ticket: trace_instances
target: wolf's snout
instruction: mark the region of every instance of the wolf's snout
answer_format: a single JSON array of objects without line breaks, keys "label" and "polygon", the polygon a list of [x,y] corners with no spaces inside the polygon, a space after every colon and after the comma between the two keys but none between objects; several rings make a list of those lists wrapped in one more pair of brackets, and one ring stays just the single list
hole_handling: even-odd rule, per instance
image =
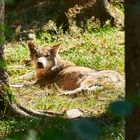
[{"label": "wolf's snout", "polygon": [[38,57],[37,63],[37,67],[40,68],[45,68],[47,65],[47,59],[44,57],[40,57],[39,59]]},{"label": "wolf's snout", "polygon": [[39,62],[37,62],[37,66],[40,68],[44,68],[43,63]]}]

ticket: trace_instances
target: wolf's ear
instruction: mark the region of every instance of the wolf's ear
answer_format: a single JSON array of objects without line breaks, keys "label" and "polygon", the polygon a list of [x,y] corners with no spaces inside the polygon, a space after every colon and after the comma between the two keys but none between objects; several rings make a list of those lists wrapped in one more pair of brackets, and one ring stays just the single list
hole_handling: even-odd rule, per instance
[{"label": "wolf's ear", "polygon": [[38,49],[36,45],[31,41],[29,41],[27,42],[30,53],[30,56],[37,55],[38,53]]},{"label": "wolf's ear", "polygon": [[36,48],[36,46],[32,41],[28,41],[27,44],[30,51],[30,52]]},{"label": "wolf's ear", "polygon": [[60,47],[60,44],[56,45],[55,45],[51,47],[50,52],[51,52],[55,55],[57,55],[59,51]]}]

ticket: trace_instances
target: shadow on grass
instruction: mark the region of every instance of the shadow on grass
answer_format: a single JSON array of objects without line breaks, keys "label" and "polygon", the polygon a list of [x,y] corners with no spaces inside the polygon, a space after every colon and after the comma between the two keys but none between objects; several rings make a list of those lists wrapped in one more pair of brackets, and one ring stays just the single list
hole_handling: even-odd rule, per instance
[{"label": "shadow on grass", "polygon": [[97,139],[101,140],[114,139],[114,140],[118,138],[123,139],[123,123],[122,119],[118,118],[112,118],[107,115],[102,115],[99,117],[89,117],[91,118],[85,117],[86,118],[69,119],[61,117],[50,117],[38,120],[34,119],[15,119],[11,118],[7,129],[8,133],[8,137],[3,139],[14,140],[25,140],[29,139],[34,140],[81,140],[93,140]]},{"label": "shadow on grass", "polygon": [[[6,28],[5,32],[6,40],[9,41],[13,41],[13,39],[17,41],[19,41],[20,37],[23,40],[27,40],[29,39],[28,34],[32,32],[33,31],[39,31],[51,20],[55,22],[60,13],[62,12],[65,6],[63,3],[63,1],[57,0],[52,1],[48,0],[49,1],[42,0],[38,0],[40,1],[34,0],[30,1],[26,0],[25,1],[13,0],[16,2],[12,5],[8,5],[6,6],[5,15],[5,22]],[[55,30],[51,30],[51,32],[55,32]],[[46,30],[45,28],[44,30]]]},{"label": "shadow on grass", "polygon": [[[98,19],[101,23],[102,26],[108,19],[112,20],[112,19],[108,13],[103,11],[104,15],[103,16],[101,10],[98,10],[98,3],[94,5],[94,1],[90,3],[89,2],[89,7],[82,10],[79,9],[79,13],[77,8],[74,8],[77,5],[83,6],[88,2],[86,1],[77,1],[53,0],[54,1],[48,0],[32,0],[30,1],[26,0],[22,1],[18,0],[6,0],[9,1],[14,1],[15,3],[10,6],[6,6],[6,13],[5,11],[6,18],[5,22],[7,26],[6,33],[7,40],[12,41],[11,36],[16,36],[14,40],[19,40],[19,38],[22,38],[22,40],[27,40],[29,39],[28,34],[33,31],[30,30],[40,30],[42,29],[52,33],[57,33],[56,29],[46,29],[46,25],[50,20],[54,22],[58,28],[60,27],[62,28],[64,32],[68,30],[70,25],[73,22],[69,20],[73,20],[76,21],[76,25],[84,30],[85,27],[86,29],[87,20],[91,18],[93,16]],[[75,11],[75,17],[73,12],[67,12],[71,15],[70,16],[66,15],[67,11],[71,8],[73,8],[75,9],[72,10]],[[93,22],[95,22],[94,19]],[[72,19],[69,18],[71,17]]]}]

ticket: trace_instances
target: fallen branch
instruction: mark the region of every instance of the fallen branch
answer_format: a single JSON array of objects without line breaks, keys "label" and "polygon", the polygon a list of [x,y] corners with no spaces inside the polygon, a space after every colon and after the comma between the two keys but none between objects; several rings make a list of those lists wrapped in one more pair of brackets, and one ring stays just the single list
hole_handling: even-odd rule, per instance
[{"label": "fallen branch", "polygon": [[59,116],[63,116],[63,114],[52,112],[49,111],[49,112],[45,110],[35,110],[28,108],[26,108],[22,106],[19,104],[12,104],[10,107],[11,110],[14,115],[16,116],[30,118],[41,118],[48,117]]}]

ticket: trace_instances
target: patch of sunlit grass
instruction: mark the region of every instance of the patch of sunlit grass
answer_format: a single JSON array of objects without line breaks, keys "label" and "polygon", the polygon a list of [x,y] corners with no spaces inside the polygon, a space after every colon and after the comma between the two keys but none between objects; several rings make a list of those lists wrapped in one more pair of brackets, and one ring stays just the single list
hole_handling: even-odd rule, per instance
[{"label": "patch of sunlit grass", "polygon": [[[77,64],[77,65],[84,66],[99,70],[108,69],[112,69],[124,74],[124,46],[119,44],[122,44],[124,40],[123,32],[118,31],[118,29],[109,27],[100,28],[99,27],[86,29],[85,32],[75,31],[64,34],[62,32],[55,34],[51,34],[46,31],[42,31],[37,33],[35,38],[37,45],[43,45],[50,46],[54,44],[61,43],[60,54],[62,58],[69,60]],[[76,108],[82,111],[86,117],[96,116],[100,116],[101,114],[106,112],[107,107],[110,102],[123,98],[124,96],[121,92],[117,91],[106,91],[91,93],[81,93],[74,98],[62,96],[58,95],[60,94],[58,90],[54,88],[50,90],[46,89],[41,89],[36,86],[27,87],[12,89],[15,95],[18,102],[27,107],[35,109],[42,109],[59,112],[63,112],[70,109]],[[20,65],[20,60],[29,58],[29,54],[27,46],[25,42],[22,44],[13,43],[10,47],[6,46],[5,51],[5,59],[6,59],[10,83],[15,84],[22,84],[33,80],[33,74],[30,78],[30,72],[33,72],[32,66],[25,67]],[[103,124],[103,137],[100,138],[103,140],[107,140],[111,139],[118,140],[123,140],[124,133],[122,125],[112,121],[106,122],[100,122],[105,124]],[[10,127],[12,127],[12,122],[5,121],[5,123],[0,122],[1,125],[0,130],[3,129],[3,135],[7,135],[6,128],[9,125],[9,131],[16,132],[17,126],[19,130],[26,129],[26,122],[20,122],[19,125],[14,120],[14,125],[12,129]],[[26,78],[20,78],[27,74],[29,74]],[[30,127],[30,123],[28,126]],[[116,134],[119,133],[119,135]]]}]

